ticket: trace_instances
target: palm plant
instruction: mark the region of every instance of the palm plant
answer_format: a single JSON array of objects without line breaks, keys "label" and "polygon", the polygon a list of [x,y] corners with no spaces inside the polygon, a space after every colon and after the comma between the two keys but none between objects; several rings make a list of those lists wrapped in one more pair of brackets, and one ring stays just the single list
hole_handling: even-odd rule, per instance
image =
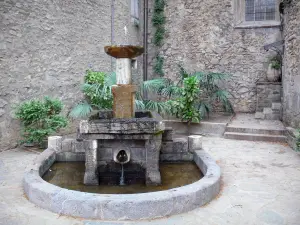
[{"label": "palm plant", "polygon": [[[112,109],[113,99],[111,88],[116,84],[116,73],[110,73],[104,77],[103,81],[99,82],[94,82],[94,78],[92,83],[87,80],[89,79],[85,79],[85,82],[82,86],[82,90],[85,96],[84,100],[76,105],[71,111],[69,115],[74,118],[85,118],[92,114],[95,111],[102,109]],[[145,81],[140,85],[136,94],[136,99],[135,101],[136,109],[141,110],[149,110],[156,111],[161,114],[166,114],[170,112],[170,106],[163,101],[156,101],[148,99],[145,99],[143,93],[158,93],[163,87],[167,86],[166,79],[160,78],[162,79],[157,79]],[[88,76],[89,72],[88,70],[86,76]]]},{"label": "palm plant", "polygon": [[[202,118],[208,116],[216,102],[220,102],[224,110],[231,113],[233,109],[228,98],[230,94],[226,90],[221,90],[217,84],[228,77],[228,75],[220,73],[210,73],[198,72],[190,74],[181,66],[179,66],[179,71],[178,78],[175,82],[167,78],[161,78],[144,81],[138,88],[135,102],[137,110],[149,110],[157,112],[164,115],[174,115],[181,118],[182,120],[186,120],[187,111],[185,114],[180,110],[182,103],[186,100],[185,95],[187,95],[187,83],[193,81],[194,86],[196,83],[197,88],[192,90],[198,90],[193,95],[193,102],[185,105],[191,108],[186,110],[190,112],[193,106],[198,111]],[[112,73],[104,76],[103,82],[90,83],[85,79],[86,83],[83,85],[82,90],[86,97],[84,101],[75,106],[71,111],[70,116],[75,118],[82,117],[86,117],[96,110],[112,108],[112,96],[111,89],[112,85],[116,84],[116,73]],[[144,96],[145,93],[155,96],[156,100],[149,99]],[[188,119],[189,122],[199,120],[195,119]],[[190,115],[197,115],[195,112]]]}]

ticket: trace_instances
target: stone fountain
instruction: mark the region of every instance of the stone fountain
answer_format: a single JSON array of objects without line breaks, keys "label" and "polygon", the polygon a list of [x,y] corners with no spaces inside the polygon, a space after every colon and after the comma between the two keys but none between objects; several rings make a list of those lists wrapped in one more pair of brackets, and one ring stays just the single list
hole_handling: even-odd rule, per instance
[{"label": "stone fountain", "polygon": [[[220,186],[220,168],[209,155],[202,148],[202,137],[193,135],[186,138],[173,138],[173,128],[167,128],[158,114],[147,111],[135,111],[135,94],[136,88],[131,82],[131,59],[137,57],[143,53],[143,48],[138,46],[125,45],[123,46],[105,46],[106,53],[116,58],[116,65],[117,85],[112,87],[113,97],[113,110],[100,112],[89,119],[80,122],[78,135],[77,139],[54,136],[48,138],[48,148],[36,158],[30,170],[25,172],[23,182],[24,191],[29,200],[40,207],[59,214],[92,219],[113,220],[120,220],[155,219],[185,212],[199,207],[206,204],[219,194]],[[205,176],[193,183],[182,186],[181,181],[178,187],[161,191],[152,191],[147,193],[123,194],[98,194],[86,192],[64,188],[51,184],[42,178],[45,174],[55,172],[50,169],[55,162],[85,162],[84,185],[101,185],[99,189],[103,188],[102,184],[125,185],[134,183],[135,179],[141,179],[148,186],[161,184],[161,176],[159,168],[159,160],[175,162],[186,161],[194,162]],[[137,184],[141,184],[141,180],[137,180]],[[74,173],[69,178],[74,179]],[[128,186],[129,190],[135,186]],[[127,187],[119,187],[123,190]]]},{"label": "stone fountain", "polygon": [[[144,50],[143,47],[127,45],[121,46],[105,46],[105,52],[116,59],[116,71],[117,85],[112,86],[113,100],[113,111],[100,111],[96,118],[85,120],[80,122],[79,131],[80,138],[84,139],[85,157],[85,168],[84,184],[89,185],[98,185],[107,179],[107,175],[112,174],[108,180],[115,179],[113,174],[120,174],[120,184],[126,183],[135,178],[127,175],[136,172],[141,174],[145,181],[146,185],[157,185],[161,184],[161,178],[159,168],[159,159],[162,140],[162,134],[165,128],[162,118],[156,113],[147,111],[145,112],[139,112],[135,111],[135,98],[136,86],[132,85],[131,76],[131,64],[132,59],[142,54]],[[123,170],[123,165],[125,168],[125,173]]]}]

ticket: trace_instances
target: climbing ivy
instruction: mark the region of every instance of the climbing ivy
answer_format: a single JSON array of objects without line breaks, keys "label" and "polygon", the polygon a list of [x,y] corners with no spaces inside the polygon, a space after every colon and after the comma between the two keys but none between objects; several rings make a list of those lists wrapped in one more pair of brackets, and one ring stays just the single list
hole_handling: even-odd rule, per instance
[{"label": "climbing ivy", "polygon": [[154,68],[154,72],[162,77],[164,76],[163,66],[164,60],[164,58],[159,55],[157,55],[155,61]]},{"label": "climbing ivy", "polygon": [[[152,24],[155,29],[154,37],[153,38],[153,42],[155,46],[160,47],[162,46],[165,34],[165,27],[164,27],[166,20],[165,13],[164,15],[165,0],[155,0],[154,3],[154,7],[152,19]],[[156,56],[153,71],[160,76],[164,76],[163,68],[163,64],[164,60],[163,57],[158,54]]]}]

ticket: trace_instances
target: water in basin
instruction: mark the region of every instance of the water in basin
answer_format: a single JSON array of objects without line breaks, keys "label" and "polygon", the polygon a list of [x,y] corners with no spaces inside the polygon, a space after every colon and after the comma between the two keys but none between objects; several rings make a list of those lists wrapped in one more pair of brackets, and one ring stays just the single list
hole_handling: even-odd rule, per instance
[{"label": "water in basin", "polygon": [[83,184],[83,178],[85,170],[85,166],[84,162],[58,162],[54,163],[50,169],[43,177],[44,180],[52,184],[65,188],[78,191],[95,193],[106,194],[123,194],[144,193],[148,192],[161,191],[186,185],[197,181],[203,177],[202,173],[194,162],[160,163],[160,169],[162,181],[162,185],[158,186],[145,186],[143,179],[136,179],[138,182],[124,186],[114,185],[87,186]]}]

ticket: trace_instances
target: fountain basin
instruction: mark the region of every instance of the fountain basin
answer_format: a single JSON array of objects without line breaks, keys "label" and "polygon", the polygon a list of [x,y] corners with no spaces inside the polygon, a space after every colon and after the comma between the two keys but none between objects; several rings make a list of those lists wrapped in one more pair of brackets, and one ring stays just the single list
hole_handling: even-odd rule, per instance
[{"label": "fountain basin", "polygon": [[127,58],[131,59],[141,55],[144,51],[144,48],[141,46],[123,45],[119,45],[115,46],[105,46],[104,49],[107,54],[115,58]]},{"label": "fountain basin", "polygon": [[42,179],[43,174],[49,169],[56,160],[61,150],[54,148],[48,148],[38,156],[30,170],[26,172],[23,181],[24,191],[30,201],[43,208],[60,214],[78,217],[99,219],[108,220],[127,220],[150,219],[168,216],[185,212],[192,210],[206,204],[218,195],[220,188],[220,168],[210,156],[210,155],[203,150],[195,150],[193,153],[193,160],[202,172],[204,177],[198,181],[188,185],[164,191],[136,194],[96,194],[69,190],[50,184]]}]

